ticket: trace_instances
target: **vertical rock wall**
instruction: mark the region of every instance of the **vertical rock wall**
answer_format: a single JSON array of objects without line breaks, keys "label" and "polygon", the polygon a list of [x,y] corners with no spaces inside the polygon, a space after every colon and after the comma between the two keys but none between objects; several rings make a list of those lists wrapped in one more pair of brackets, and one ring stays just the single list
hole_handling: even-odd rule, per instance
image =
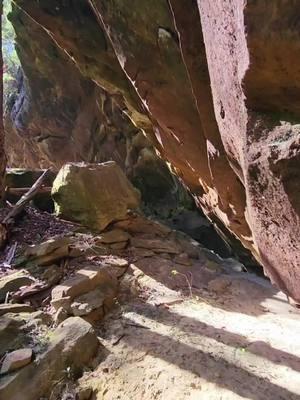
[{"label": "vertical rock wall", "polygon": [[90,79],[112,96],[121,110],[127,114],[135,126],[144,131],[162,157],[169,162],[176,173],[190,189],[200,207],[225,232],[231,231],[263,264],[266,272],[279,287],[300,302],[299,280],[300,276],[299,171],[299,78],[299,5],[297,1],[191,0],[130,0],[48,1],[16,0],[16,4],[35,20],[78,67],[84,77]]},{"label": "vertical rock wall", "polygon": [[18,93],[10,99],[6,119],[7,140],[6,144],[9,166],[34,168],[39,167],[51,167],[57,170],[67,161],[101,162],[111,160],[116,161],[140,190],[146,203],[155,205],[165,199],[171,208],[188,196],[170,172],[164,161],[157,156],[150,141],[130,120],[121,110],[118,104],[118,99],[110,95],[90,79],[82,75],[73,61],[53,40],[42,27],[19,8],[14,7],[10,17],[16,33],[16,45],[22,67],[18,79]]},{"label": "vertical rock wall", "polygon": [[216,115],[221,137],[228,155],[240,166],[247,196],[247,219],[252,232],[255,251],[259,256],[272,280],[287,293],[291,293],[299,302],[300,262],[299,186],[300,178],[300,131],[297,119],[299,112],[298,64],[299,56],[299,25],[295,18],[299,7],[294,1],[288,5],[282,1],[248,1],[238,0],[225,2],[220,0],[215,2],[198,1],[203,28]]}]

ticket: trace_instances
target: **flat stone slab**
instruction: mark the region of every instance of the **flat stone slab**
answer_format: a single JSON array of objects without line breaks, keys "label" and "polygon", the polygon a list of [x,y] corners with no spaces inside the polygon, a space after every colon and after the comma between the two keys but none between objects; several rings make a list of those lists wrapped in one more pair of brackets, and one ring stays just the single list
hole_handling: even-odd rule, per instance
[{"label": "flat stone slab", "polygon": [[129,263],[126,259],[115,256],[104,256],[101,260],[105,266],[117,267],[122,268],[127,268],[129,264]]},{"label": "flat stone slab", "polygon": [[31,348],[22,348],[24,349],[19,349],[7,354],[4,359],[1,369],[1,374],[3,374],[11,372],[21,368],[29,364],[32,360],[33,352]]},{"label": "flat stone slab", "polygon": [[35,311],[34,310],[30,305],[24,304],[18,304],[9,303],[5,304],[0,304],[0,316],[1,316],[8,313],[31,312]]},{"label": "flat stone slab", "polygon": [[14,292],[24,286],[28,286],[34,282],[34,278],[28,275],[29,274],[25,271],[21,270],[14,273],[4,276],[0,278],[0,302],[4,302],[8,292]]},{"label": "flat stone slab", "polygon": [[120,229],[114,229],[114,230],[106,232],[105,232],[99,237],[97,241],[104,244],[114,244],[122,242],[127,242],[130,238],[131,236],[126,232]]},{"label": "flat stone slab", "polygon": [[99,286],[111,285],[113,282],[116,286],[116,279],[104,270],[98,267],[90,266],[92,267],[86,267],[77,271],[75,276],[63,282],[52,290],[52,301],[60,299],[68,296],[71,300],[77,297],[93,290]]},{"label": "flat stone slab", "polygon": [[61,259],[69,256],[70,249],[70,245],[74,242],[74,239],[70,237],[59,237],[50,239],[42,243],[36,245],[28,246],[24,254],[24,262],[33,261],[39,265],[49,265]]},{"label": "flat stone slab", "polygon": [[0,378],[0,399],[27,400],[39,399],[43,397],[48,398],[55,382],[59,381],[65,375],[65,371],[69,366],[71,369],[70,373],[77,372],[87,366],[97,351],[99,344],[97,337],[92,327],[89,323],[78,317],[70,317],[59,325],[51,334],[47,350],[40,355],[28,365],[13,373]]},{"label": "flat stone slab", "polygon": [[105,284],[98,287],[92,291],[75,298],[73,303],[71,305],[71,310],[74,316],[84,316],[89,314],[93,311],[102,307],[105,305],[112,306],[114,299],[117,294],[117,287],[115,283],[109,284],[105,283]]},{"label": "flat stone slab", "polygon": [[132,238],[131,241],[131,245],[132,247],[145,249],[153,251],[157,253],[161,253],[180,254],[182,251],[179,245],[172,241],[160,239],[152,239],[136,238]]}]

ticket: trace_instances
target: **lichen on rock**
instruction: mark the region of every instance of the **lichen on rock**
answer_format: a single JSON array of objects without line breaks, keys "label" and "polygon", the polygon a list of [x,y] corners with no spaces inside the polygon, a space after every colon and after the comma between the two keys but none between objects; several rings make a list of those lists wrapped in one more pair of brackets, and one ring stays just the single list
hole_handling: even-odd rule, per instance
[{"label": "lichen on rock", "polygon": [[126,217],[128,210],[138,208],[140,204],[140,193],[135,189],[117,164],[113,162],[108,162],[101,164],[83,164],[69,163],[63,166],[53,183],[52,196],[55,202],[55,211],[58,216],[81,224],[95,230],[103,230],[113,221]]}]

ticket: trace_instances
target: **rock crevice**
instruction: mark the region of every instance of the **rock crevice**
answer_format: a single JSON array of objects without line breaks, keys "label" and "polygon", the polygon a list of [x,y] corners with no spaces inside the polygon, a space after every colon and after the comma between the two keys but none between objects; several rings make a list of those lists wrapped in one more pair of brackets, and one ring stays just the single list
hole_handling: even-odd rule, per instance
[{"label": "rock crevice", "polygon": [[[61,52],[78,75],[75,81],[80,82],[80,92],[74,90],[73,100],[82,92],[79,103],[80,113],[84,112],[83,104],[92,92],[104,91],[108,98],[101,104],[102,110],[111,101],[127,115],[137,130],[141,129],[156,148],[159,155],[171,165],[172,169],[191,191],[197,203],[225,235],[234,234],[255,256],[264,265],[266,274],[283,290],[296,300],[300,301],[299,281],[300,277],[299,183],[299,101],[298,75],[299,31],[295,16],[299,7],[293,2],[287,5],[280,1],[245,2],[241,0],[223,1],[170,0],[138,1],[94,0],[89,2],[53,1],[16,0],[13,15],[33,19],[50,45],[46,54]],[[28,86],[37,83],[37,76],[24,68]],[[76,129],[80,152],[84,150],[82,129]],[[25,51],[25,43],[17,36],[20,55]],[[15,17],[13,22],[17,31],[24,29]],[[105,116],[97,110],[91,114],[97,120],[97,115]],[[54,156],[53,149],[48,149],[50,161]],[[40,142],[41,147],[52,140],[47,139]],[[54,65],[48,60],[44,60],[44,65]],[[40,47],[36,53],[43,54]]]}]

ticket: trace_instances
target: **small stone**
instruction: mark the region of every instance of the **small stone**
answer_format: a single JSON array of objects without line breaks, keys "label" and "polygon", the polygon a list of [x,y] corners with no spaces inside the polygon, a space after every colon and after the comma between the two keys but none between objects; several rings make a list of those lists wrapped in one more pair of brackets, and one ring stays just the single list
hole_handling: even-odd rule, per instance
[{"label": "small stone", "polygon": [[226,260],[225,258],[223,262],[225,266],[232,270],[236,272],[242,272],[246,270],[245,266],[237,260],[236,260],[232,258],[227,258]]},{"label": "small stone", "polygon": [[211,280],[208,284],[208,288],[209,290],[219,294],[224,293],[229,286],[231,285],[231,281],[229,277],[224,276],[220,276],[215,279]]},{"label": "small stone", "polygon": [[111,257],[107,260],[107,264],[108,264],[113,267],[126,268],[128,267],[129,263],[126,259],[121,258],[117,257]]},{"label": "small stone", "polygon": [[108,281],[107,283],[98,287],[94,290],[75,298],[73,303],[71,305],[71,311],[74,316],[82,316],[90,314],[91,312],[104,306],[105,305],[111,307],[117,294],[117,285],[115,281],[112,281],[109,285]]},{"label": "small stone", "polygon": [[114,230],[103,233],[96,241],[105,244],[114,244],[122,242],[127,242],[130,238],[131,236],[126,232],[120,229],[114,229]]},{"label": "small stone", "polygon": [[77,247],[71,247],[69,251],[69,257],[72,258],[77,258],[81,257],[85,253],[84,249]]},{"label": "small stone", "polygon": [[14,292],[18,290],[22,287],[31,285],[34,281],[34,278],[28,275],[27,271],[23,270],[4,276],[0,278],[0,302],[4,301],[6,297],[8,292]]},{"label": "small stone", "polygon": [[154,257],[155,255],[155,253],[153,251],[145,249],[139,248],[133,248],[131,249],[134,256],[138,258],[145,258]]},{"label": "small stone", "polygon": [[214,261],[210,260],[204,260],[204,267],[208,270],[212,272],[221,272],[222,270],[222,266]]},{"label": "small stone", "polygon": [[122,229],[129,233],[136,234],[142,233],[154,235],[161,237],[166,237],[172,230],[166,226],[155,221],[149,219],[140,215],[134,214],[128,219],[121,220],[115,223],[114,227]]},{"label": "small stone", "polygon": [[70,278],[54,288],[52,291],[52,301],[66,297],[74,298],[90,291],[94,289],[100,285],[105,285],[111,282],[113,278],[105,271],[101,270],[99,267],[91,266],[77,271],[74,277]]},{"label": "small stone", "polygon": [[56,326],[58,325],[67,319],[69,316],[68,312],[62,307],[60,307],[57,311],[54,317],[54,322]]},{"label": "small stone", "polygon": [[27,248],[25,252],[25,257],[27,257],[27,261],[33,261],[39,265],[50,265],[57,261],[61,259],[69,256],[69,246],[73,243],[74,239],[70,237],[60,237],[58,238],[53,238],[49,240],[42,243],[36,245],[32,245]]},{"label": "small stone", "polygon": [[89,314],[82,317],[83,319],[92,325],[93,325],[104,318],[104,314],[105,315],[103,307],[100,308],[95,310],[94,310],[90,313]]},{"label": "small stone", "polygon": [[78,388],[76,393],[77,397],[75,397],[79,400],[89,400],[91,397],[93,392],[92,388],[88,387],[84,387],[86,388]]},{"label": "small stone", "polygon": [[70,307],[71,303],[71,299],[72,300],[70,296],[66,296],[61,298],[55,299],[51,301],[51,305],[53,306],[55,310],[57,310],[61,307],[68,311]]},{"label": "small stone", "polygon": [[108,246],[113,250],[121,250],[125,249],[128,243],[127,240],[126,242],[122,242],[111,244]]},{"label": "small stone", "polygon": [[31,362],[33,354],[32,349],[28,348],[26,348],[22,349],[16,350],[8,354],[4,359],[3,364],[2,362],[1,373],[3,374],[11,372],[21,368],[27,365]]},{"label": "small stone", "polygon": [[[76,302],[76,301],[71,304],[71,311],[74,316],[83,316],[87,315],[93,311],[93,309],[88,303],[84,303]],[[101,300],[100,303],[103,303]],[[102,304],[101,305],[102,307]]]},{"label": "small stone", "polygon": [[163,258],[167,260],[171,260],[171,255],[168,253],[162,253],[159,255],[162,259]]},{"label": "small stone", "polygon": [[44,325],[49,326],[52,322],[52,318],[50,314],[40,310],[38,311],[36,311],[28,315],[28,317],[26,317],[26,327],[35,326],[33,327]]},{"label": "small stone", "polygon": [[180,254],[176,256],[175,255],[174,261],[175,263],[187,266],[191,266],[192,264],[192,263],[187,254],[185,253],[181,253],[183,254]]}]

